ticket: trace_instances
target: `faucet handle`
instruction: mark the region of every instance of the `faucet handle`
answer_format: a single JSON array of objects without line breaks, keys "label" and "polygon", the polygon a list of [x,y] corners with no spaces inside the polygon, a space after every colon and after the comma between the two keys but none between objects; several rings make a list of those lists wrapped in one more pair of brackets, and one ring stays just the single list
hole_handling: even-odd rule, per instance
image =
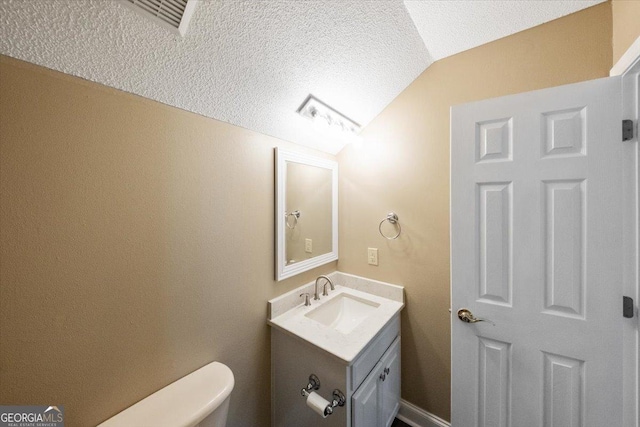
[{"label": "faucet handle", "polygon": [[330,281],[326,281],[323,287],[323,296],[328,296],[329,294],[327,290],[327,285],[330,284],[331,284],[331,289],[334,290],[334,288],[331,282]]},{"label": "faucet handle", "polygon": [[303,297],[303,295],[305,299],[304,304],[306,306],[310,306],[311,304],[310,297],[310,293],[304,293],[300,294],[300,297]]}]

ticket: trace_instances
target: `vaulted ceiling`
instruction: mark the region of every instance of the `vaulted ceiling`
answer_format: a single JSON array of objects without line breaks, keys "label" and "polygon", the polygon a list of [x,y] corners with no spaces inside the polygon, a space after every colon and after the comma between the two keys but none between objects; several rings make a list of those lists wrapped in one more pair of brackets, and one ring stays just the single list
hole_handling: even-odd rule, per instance
[{"label": "vaulted ceiling", "polygon": [[262,133],[336,154],[346,141],[321,134],[295,111],[310,93],[365,126],[434,61],[580,10],[606,0],[554,1],[513,0],[509,1],[377,0],[204,0],[198,2],[185,35],[181,37],[114,0],[0,0],[0,53],[60,71]]}]

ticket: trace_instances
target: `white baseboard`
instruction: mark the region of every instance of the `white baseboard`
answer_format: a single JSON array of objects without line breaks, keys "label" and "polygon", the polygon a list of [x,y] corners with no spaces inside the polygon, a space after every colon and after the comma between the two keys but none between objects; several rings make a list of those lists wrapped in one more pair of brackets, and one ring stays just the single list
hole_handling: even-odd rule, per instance
[{"label": "white baseboard", "polygon": [[397,417],[400,420],[413,427],[451,427],[450,423],[404,400],[400,400],[400,408]]}]

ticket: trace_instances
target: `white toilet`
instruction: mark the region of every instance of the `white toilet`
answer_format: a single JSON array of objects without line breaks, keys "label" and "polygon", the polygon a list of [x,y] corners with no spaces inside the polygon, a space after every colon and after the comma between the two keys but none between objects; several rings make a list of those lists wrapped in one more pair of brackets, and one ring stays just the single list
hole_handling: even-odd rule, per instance
[{"label": "white toilet", "polygon": [[185,427],[224,427],[226,423],[231,391],[234,386],[234,377],[232,371],[225,365],[218,362],[212,362],[156,392],[114,416],[97,427],[144,427],[148,426]]}]

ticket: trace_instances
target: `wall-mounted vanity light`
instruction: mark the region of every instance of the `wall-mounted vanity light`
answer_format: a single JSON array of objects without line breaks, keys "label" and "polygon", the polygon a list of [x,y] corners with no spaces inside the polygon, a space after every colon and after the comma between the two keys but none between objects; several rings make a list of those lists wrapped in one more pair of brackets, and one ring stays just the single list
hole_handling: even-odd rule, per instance
[{"label": "wall-mounted vanity light", "polygon": [[319,100],[310,94],[305,100],[297,111],[302,116],[309,119],[320,127],[324,127],[329,130],[336,131],[347,137],[353,136],[357,136],[361,128],[359,124],[340,113],[336,110]]}]

